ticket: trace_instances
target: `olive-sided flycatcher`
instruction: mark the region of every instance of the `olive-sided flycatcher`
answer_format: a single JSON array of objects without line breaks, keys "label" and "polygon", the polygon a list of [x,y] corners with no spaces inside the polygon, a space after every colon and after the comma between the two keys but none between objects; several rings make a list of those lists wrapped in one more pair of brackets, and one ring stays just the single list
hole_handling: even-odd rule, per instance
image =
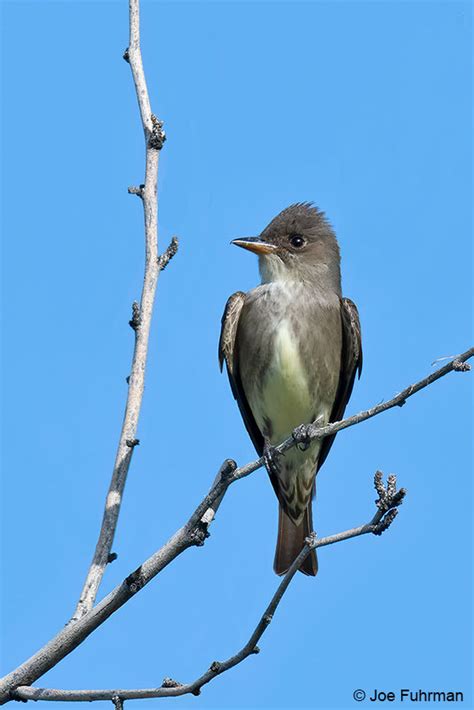
[{"label": "olive-sided flycatcher", "polygon": [[[341,296],[340,255],[335,233],[323,213],[310,203],[298,203],[287,208],[274,218],[258,237],[235,239],[232,243],[258,254],[262,284],[247,293],[238,292],[229,297],[222,320],[219,354],[221,368],[225,359],[232,390],[249,434],[259,455],[266,456],[267,469],[279,503],[279,524],[274,566],[275,572],[280,575],[286,572],[304,545],[304,540],[312,530],[312,495],[315,489],[315,477],[322,465],[334,440],[334,436],[312,441],[305,451],[295,446],[280,457],[272,455],[272,447],[291,435],[296,426],[318,420],[322,425],[342,418],[353,387],[356,371],[361,372],[362,362],[361,336],[358,312],[355,303]],[[302,564],[301,571],[308,575],[316,575],[318,566],[314,550]]]}]

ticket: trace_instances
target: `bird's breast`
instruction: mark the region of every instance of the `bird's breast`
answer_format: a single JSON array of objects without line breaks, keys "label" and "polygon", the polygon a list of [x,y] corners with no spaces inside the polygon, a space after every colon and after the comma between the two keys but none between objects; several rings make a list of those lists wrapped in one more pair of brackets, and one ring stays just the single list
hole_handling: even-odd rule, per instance
[{"label": "bird's breast", "polygon": [[312,390],[308,369],[302,359],[298,340],[289,320],[282,320],[273,336],[272,346],[269,352],[268,365],[261,381],[260,392],[251,405],[259,427],[267,436],[271,443],[277,443],[287,436],[297,425],[311,420],[315,405],[314,398],[315,394]]},{"label": "bird's breast", "polygon": [[321,303],[301,288],[290,289],[287,285],[258,287],[252,292],[244,310],[241,326],[238,331],[240,368],[243,387],[255,420],[265,439],[274,444],[279,443],[290,434],[297,425],[309,422],[320,416],[327,421],[333,405],[339,374],[341,344],[339,304]]}]

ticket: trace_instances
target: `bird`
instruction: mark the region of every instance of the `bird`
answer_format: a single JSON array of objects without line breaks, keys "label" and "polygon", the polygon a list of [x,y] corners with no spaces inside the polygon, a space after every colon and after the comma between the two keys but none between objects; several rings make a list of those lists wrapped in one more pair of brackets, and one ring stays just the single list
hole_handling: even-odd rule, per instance
[{"label": "bird", "polygon": [[[233,239],[231,243],[258,255],[261,284],[246,293],[239,291],[228,298],[222,318],[219,345],[219,361],[221,372],[225,361],[231,388],[248,433],[259,456],[263,456],[268,473],[279,503],[278,532],[273,570],[279,575],[285,574],[301,551],[309,534],[313,531],[312,500],[315,495],[315,479],[333,443],[335,435],[311,441],[278,454],[274,447],[290,436],[298,426],[317,421],[320,426],[342,419],[352,391],[356,374],[360,377],[362,369],[361,327],[357,307],[349,298],[342,297],[339,247],[334,230],[323,212],[311,202],[298,202],[281,211],[258,236]],[[300,571],[309,576],[316,576],[318,569],[316,552],[314,548],[300,566]]]}]

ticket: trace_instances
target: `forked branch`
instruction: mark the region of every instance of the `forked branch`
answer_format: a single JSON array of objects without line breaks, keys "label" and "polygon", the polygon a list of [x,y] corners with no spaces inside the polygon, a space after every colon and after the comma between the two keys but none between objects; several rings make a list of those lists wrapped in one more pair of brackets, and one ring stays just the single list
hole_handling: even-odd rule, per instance
[{"label": "forked branch", "polygon": [[396,516],[398,506],[402,503],[406,493],[405,489],[396,490],[396,475],[390,475],[387,480],[387,486],[383,485],[381,472],[377,471],[374,480],[379,497],[376,502],[377,511],[369,523],[319,540],[314,532],[306,539],[306,544],[285,575],[247,642],[237,653],[224,661],[214,661],[206,672],[193,682],[184,684],[170,678],[165,678],[161,686],[156,688],[128,689],[70,690],[37,688],[29,686],[18,687],[13,694],[17,700],[83,701],[110,700],[115,704],[119,701],[179,696],[187,694],[199,695],[202,687],[215,678],[239,664],[251,655],[260,652],[257,644],[267,629],[292,579],[312,549],[329,545],[369,533],[380,535],[390,526]]},{"label": "forked branch", "polygon": [[[90,569],[73,618],[56,636],[28,660],[0,681],[0,704],[16,699],[27,700],[110,700],[120,710],[124,700],[143,697],[166,697],[191,693],[198,694],[201,687],[257,651],[257,642],[261,637],[296,571],[312,548],[324,546],[367,533],[381,534],[392,522],[403,497],[403,491],[395,492],[395,478],[390,476],[386,487],[382,486],[381,477],[377,473],[376,486],[379,494],[378,511],[368,524],[318,540],[314,535],[309,537],[303,550],[283,579],[246,645],[235,655],[221,663],[214,662],[206,673],[192,683],[183,685],[166,678],[161,688],[136,690],[64,691],[32,688],[31,684],[76,648],[97,628],[184,551],[190,547],[202,545],[208,535],[208,528],[223,497],[231,484],[263,466],[262,458],[238,468],[232,460],[225,461],[210,491],[184,525],[158,550],[96,605],[95,600],[106,566],[115,557],[111,550],[121,506],[123,492],[134,449],[139,442],[136,435],[144,387],[144,379],[153,306],[158,276],[176,252],[177,242],[175,238],[163,254],[158,257],[157,220],[157,187],[159,152],[165,139],[162,122],[152,113],[143,67],[140,48],[139,0],[129,0],[130,20],[130,41],[124,57],[130,64],[137,95],[146,146],[145,182],[138,187],[129,188],[129,192],[140,197],[143,204],[145,228],[145,274],[140,302],[133,305],[131,323],[135,336],[135,342],[124,419],[98,541]],[[463,371],[470,368],[465,362],[474,355],[474,347],[420,381],[407,388],[390,400],[339,422],[320,427],[317,422],[300,427],[276,449],[281,452],[314,439],[325,437],[377,415],[395,406],[401,406],[415,393],[454,370]]]},{"label": "forked branch", "polygon": [[[65,627],[49,642],[28,660],[0,681],[0,704],[12,699],[12,694],[18,686],[29,685],[53,667],[63,658],[70,653],[88,636],[184,551],[190,547],[203,544],[208,534],[209,523],[213,518],[218,505],[231,484],[247,476],[264,465],[263,457],[240,468],[231,460],[225,461],[209,493],[198,506],[185,525],[177,531],[165,545],[158,550],[101,601],[81,618]],[[387,402],[325,427],[311,427],[307,436],[314,438],[327,436],[335,432],[357,424],[405,401],[415,393],[452,371],[465,371],[458,363],[464,363],[474,355],[473,347],[443,367],[406,389]],[[299,442],[300,427],[293,435],[276,448],[280,451],[286,451]],[[365,533],[363,525],[356,534]],[[331,543],[319,541],[319,546]]]}]

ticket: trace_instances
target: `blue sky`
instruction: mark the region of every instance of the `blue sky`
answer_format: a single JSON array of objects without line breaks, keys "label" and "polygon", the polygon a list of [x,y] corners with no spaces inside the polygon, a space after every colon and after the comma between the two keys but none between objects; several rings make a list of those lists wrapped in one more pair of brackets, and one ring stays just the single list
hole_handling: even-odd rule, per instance
[{"label": "blue sky", "polygon": [[[229,245],[231,237],[256,233],[280,210],[295,201],[314,200],[334,224],[341,245],[344,292],[358,304],[363,328],[364,371],[347,410],[350,414],[387,398],[431,371],[432,360],[466,350],[472,343],[471,6],[468,2],[143,3],[143,54],[154,111],[165,121],[168,138],[160,164],[160,246],[178,233],[181,251],[159,281],[146,390],[136,450],[114,548],[119,559],[108,569],[101,592],[106,593],[170,536],[204,495],[224,457],[244,463],[255,457],[227,382],[218,370],[216,353],[221,314],[228,295],[258,283],[256,258]],[[133,338],[127,322],[141,286],[143,250],[141,203],[125,190],[144,176],[142,135],[129,67],[120,57],[127,44],[127,2],[16,2],[3,2],[3,329],[2,664],[6,673],[61,629],[73,610],[94,548],[121,421]],[[465,708],[471,707],[472,619],[472,376],[454,373],[392,411],[340,434],[318,479],[315,528],[322,536],[366,522],[373,514],[373,471],[396,472],[409,495],[393,528],[381,538],[367,537],[321,550],[318,579],[296,578],[261,644],[261,653],[206,687],[200,697],[142,702],[136,707],[237,708],[354,708],[353,690],[462,690]],[[278,507],[264,470],[231,488],[204,547],[186,553],[37,684],[56,687],[142,687],[159,685],[165,675],[188,681],[244,644],[278,583],[272,569]]]}]

